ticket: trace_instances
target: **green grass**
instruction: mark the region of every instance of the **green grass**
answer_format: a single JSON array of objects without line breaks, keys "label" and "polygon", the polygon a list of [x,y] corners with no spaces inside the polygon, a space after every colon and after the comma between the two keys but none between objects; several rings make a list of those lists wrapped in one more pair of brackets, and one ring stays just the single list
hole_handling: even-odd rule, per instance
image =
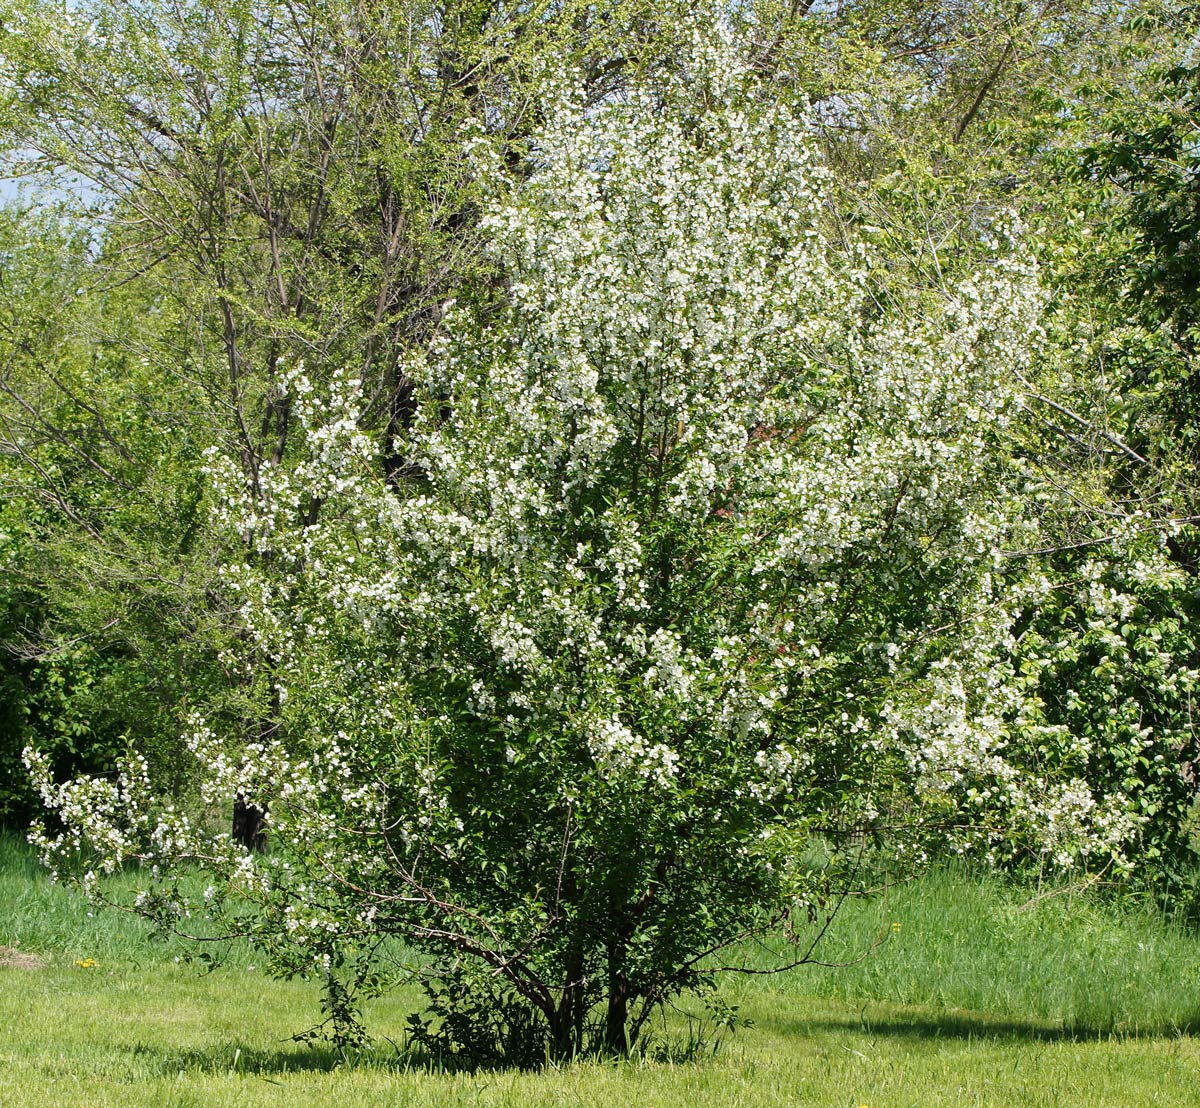
[{"label": "green grass", "polygon": [[[816,954],[824,961],[856,963],[838,968],[804,967],[783,977],[767,979],[762,987],[787,995],[814,995],[853,1003],[876,999],[926,1007],[971,1009],[1017,1020],[1035,1019],[1083,1033],[1200,1030],[1200,934],[1167,920],[1145,903],[1060,891],[1040,895],[993,878],[945,868],[894,888],[883,898],[846,903]],[[768,965],[766,957],[750,957],[749,964]]]},{"label": "green grass", "polygon": [[[836,970],[808,967],[781,978],[729,978],[727,992],[754,1024],[694,1062],[581,1063],[536,1073],[441,1074],[407,1066],[395,1046],[418,995],[402,989],[373,1004],[367,1016],[380,1047],[347,1068],[328,1050],[300,1046],[289,1039],[319,1018],[315,984],[272,982],[242,962],[202,976],[173,962],[171,950],[152,945],[135,919],[97,915],[44,880],[21,847],[0,840],[0,944],[42,956],[42,969],[0,968],[0,1106],[211,1106],[542,1105],[636,1105],[640,1108],[794,1105],[833,1106],[1044,1105],[1194,1105],[1200,1077],[1200,1042],[1189,1034],[1200,1008],[1200,938],[1143,910],[1088,897],[1051,896],[1022,911],[1030,894],[962,873],[941,872],[893,891],[885,902],[847,905],[822,951],[831,960],[857,954],[882,934],[887,940],[859,965]],[[680,1034],[686,1025],[674,1014],[666,1031]]]},{"label": "green grass", "polygon": [[[0,945],[68,960],[90,958],[107,963],[127,962],[133,965],[169,962],[188,953],[188,946],[180,940],[155,938],[152,927],[139,917],[120,911],[95,910],[82,898],[63,887],[51,884],[30,847],[16,836],[0,831]],[[255,962],[254,952],[243,946],[235,946],[222,950],[224,962],[231,967],[240,967]],[[119,895],[122,888],[137,888],[136,876],[116,875],[105,882],[118,901],[131,899]]]}]

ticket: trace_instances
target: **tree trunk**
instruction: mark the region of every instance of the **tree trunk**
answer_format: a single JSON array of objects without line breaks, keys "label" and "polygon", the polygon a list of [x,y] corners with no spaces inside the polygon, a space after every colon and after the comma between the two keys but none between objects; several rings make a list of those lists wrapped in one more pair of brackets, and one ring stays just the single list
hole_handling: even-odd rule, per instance
[{"label": "tree trunk", "polygon": [[265,827],[266,811],[247,802],[242,795],[235,796],[232,821],[232,839],[251,853],[263,853],[266,848],[266,831]]},{"label": "tree trunk", "polygon": [[584,1019],[586,1011],[584,972],[582,945],[577,941],[573,941],[567,957],[566,976],[558,1007],[551,1022],[554,1055],[557,1060],[570,1060],[579,1056],[583,1051]]},{"label": "tree trunk", "polygon": [[609,943],[608,948],[608,982],[604,1037],[604,1048],[606,1053],[618,1057],[627,1055],[630,1050],[627,1030],[628,1016],[628,983],[624,973],[625,947],[623,943]]}]

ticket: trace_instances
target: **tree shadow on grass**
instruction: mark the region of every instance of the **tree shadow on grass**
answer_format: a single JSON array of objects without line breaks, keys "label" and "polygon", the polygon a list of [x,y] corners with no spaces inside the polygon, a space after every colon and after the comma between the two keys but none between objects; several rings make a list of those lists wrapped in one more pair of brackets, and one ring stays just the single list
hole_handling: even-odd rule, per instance
[{"label": "tree shadow on grass", "polygon": [[1081,1042],[1161,1039],[1200,1035],[1200,1008],[1180,1022],[1160,1022],[1142,1025],[1104,1022],[1029,1020],[997,1018],[984,1013],[948,1012],[934,1015],[895,1013],[873,1016],[868,1005],[860,1014],[842,1017],[792,1018],[786,1016],[770,1019],[771,1029],[784,1034],[811,1038],[839,1034],[920,1041],[943,1040],[1041,1042]]},{"label": "tree shadow on grass", "polygon": [[387,1074],[415,1073],[432,1075],[534,1072],[544,1067],[502,1062],[475,1063],[456,1057],[434,1058],[419,1050],[405,1051],[387,1039],[372,1049],[350,1051],[345,1054],[330,1046],[321,1044],[265,1049],[249,1048],[230,1043],[183,1051],[169,1051],[141,1045],[135,1047],[133,1053],[163,1076],[173,1076],[181,1072],[214,1076],[249,1076],[269,1080],[287,1075],[309,1075],[344,1070],[377,1072]]},{"label": "tree shadow on grass", "polygon": [[[790,1039],[825,1041],[838,1038],[908,1040],[912,1042],[962,1041],[969,1043],[1073,1043],[1167,1039],[1200,1035],[1200,1007],[1184,1022],[1137,1026],[1008,1019],[970,1012],[872,1014],[868,1004],[857,1014],[809,1017],[779,1013],[760,1021],[763,1029]],[[450,1060],[446,1064],[405,1051],[387,1039],[373,1049],[344,1053],[325,1043],[257,1049],[231,1042],[185,1051],[169,1051],[138,1044],[133,1052],[164,1076],[187,1072],[216,1076],[254,1076],[268,1081],[288,1075],[311,1075],[345,1069],[386,1073],[518,1072],[522,1067],[497,1065],[471,1067]]]},{"label": "tree shadow on grass", "polygon": [[216,1076],[233,1075],[269,1078],[283,1075],[329,1073],[339,1069],[363,1069],[389,1071],[410,1069],[405,1056],[385,1043],[377,1050],[356,1051],[344,1053],[327,1044],[317,1044],[261,1049],[244,1046],[231,1042],[200,1049],[168,1051],[140,1045],[134,1049],[135,1055],[141,1055],[165,1076],[188,1072]]},{"label": "tree shadow on grass", "polygon": [[[548,1059],[536,1064],[499,1060],[475,1061],[459,1056],[436,1057],[416,1047],[407,1049],[386,1038],[375,1042],[374,1047],[343,1053],[331,1045],[321,1043],[258,1049],[231,1042],[215,1044],[203,1049],[169,1050],[138,1043],[131,1051],[136,1058],[162,1076],[173,1076],[182,1072],[210,1076],[250,1076],[268,1080],[286,1075],[310,1075],[345,1070],[398,1074],[511,1074],[539,1072],[561,1064]],[[690,1041],[683,1039],[658,1041],[646,1057],[675,1064],[701,1063],[715,1053],[710,1042],[700,1044],[704,1049],[693,1050]]]}]

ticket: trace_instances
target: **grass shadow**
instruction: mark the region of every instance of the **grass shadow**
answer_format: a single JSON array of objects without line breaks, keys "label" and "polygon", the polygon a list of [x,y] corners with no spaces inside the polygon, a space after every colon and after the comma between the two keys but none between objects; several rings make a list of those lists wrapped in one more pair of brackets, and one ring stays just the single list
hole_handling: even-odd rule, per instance
[{"label": "grass shadow", "polygon": [[[329,1044],[281,1045],[277,1048],[252,1048],[233,1042],[214,1044],[206,1048],[171,1050],[138,1043],[131,1051],[142,1067],[164,1077],[187,1073],[211,1076],[249,1076],[267,1080],[286,1075],[328,1074],[338,1070],[441,1076],[456,1074],[508,1074],[535,1073],[554,1069],[564,1063],[549,1058],[537,1064],[491,1060],[476,1063],[458,1056],[436,1057],[416,1047],[405,1049],[388,1038],[367,1049],[343,1053]],[[635,1052],[628,1061],[651,1061],[676,1065],[701,1065],[717,1053],[708,1040],[697,1044],[685,1037],[656,1039],[645,1052]],[[601,1056],[588,1052],[579,1059],[597,1061]],[[619,1066],[622,1060],[608,1057],[607,1062]]]},{"label": "grass shadow", "polygon": [[257,1049],[228,1044],[183,1051],[164,1051],[142,1046],[133,1052],[161,1076],[173,1076],[179,1073],[196,1073],[212,1076],[250,1076],[266,1080],[287,1075],[306,1075],[350,1071],[439,1076],[454,1074],[511,1074],[537,1072],[554,1067],[556,1063],[550,1061],[538,1066],[517,1063],[489,1062],[473,1063],[458,1057],[436,1058],[418,1050],[404,1051],[388,1040],[377,1048],[343,1053],[331,1046],[319,1045]]},{"label": "grass shadow", "polygon": [[342,1069],[363,1069],[393,1071],[412,1069],[404,1056],[387,1044],[377,1051],[357,1051],[344,1054],[332,1046],[321,1044],[259,1049],[225,1042],[205,1049],[167,1050],[141,1045],[134,1048],[134,1054],[164,1076],[190,1072],[213,1076],[220,1075],[253,1076],[267,1078],[289,1074],[320,1074]]},{"label": "grass shadow", "polygon": [[859,1016],[782,1019],[770,1019],[772,1029],[787,1035],[814,1037],[831,1034],[868,1035],[875,1038],[906,1039],[917,1041],[956,1039],[969,1041],[1080,1042],[1103,1040],[1144,1040],[1200,1035],[1200,1009],[1182,1022],[1149,1025],[1093,1024],[1085,1021],[1061,1022],[1032,1019],[1008,1019],[964,1012],[937,1014],[891,1015],[873,1018],[865,1008]]}]

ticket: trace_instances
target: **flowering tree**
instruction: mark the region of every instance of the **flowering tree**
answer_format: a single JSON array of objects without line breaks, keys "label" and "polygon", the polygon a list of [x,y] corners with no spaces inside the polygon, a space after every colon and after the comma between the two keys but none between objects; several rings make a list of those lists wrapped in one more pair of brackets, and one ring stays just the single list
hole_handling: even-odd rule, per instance
[{"label": "flowering tree", "polygon": [[[224,805],[239,795],[268,811],[272,851],[255,856],[161,796],[136,759],[119,779],[54,783],[34,752],[28,757],[60,826],[41,840],[51,856],[85,851],[88,879],[133,857],[157,864],[136,906],[175,926],[196,909],[266,948],[278,973],[325,970],[333,999],[366,979],[379,941],[397,935],[427,952],[432,973],[469,960],[529,1013],[547,1051],[628,1050],[658,1005],[707,979],[716,952],[756,930],[821,909],[827,878],[803,861],[805,844],[916,810],[896,799],[962,779],[963,767],[992,756],[1003,699],[975,659],[991,657],[1009,628],[993,570],[1011,522],[1002,439],[1015,369],[1025,365],[1039,304],[1034,277],[1001,243],[989,271],[958,287],[878,300],[865,247],[831,239],[823,172],[802,111],[769,98],[728,36],[707,31],[677,75],[589,108],[566,76],[549,79],[526,180],[496,194],[485,225],[506,283],[504,303],[448,306],[436,343],[405,370],[419,386],[414,422],[395,447],[411,463],[403,480],[386,480],[361,422],[362,387],[349,373],[320,390],[297,368],[283,386],[306,435],[290,461],[262,468],[253,498],[235,459],[211,456],[219,519],[252,553],[224,574],[246,627],[238,656],[281,725],[248,747],[217,718],[191,717],[191,740],[204,801]],[[502,164],[482,137],[472,147],[480,171],[503,183]],[[212,882],[193,904],[181,863],[201,866]]]}]

